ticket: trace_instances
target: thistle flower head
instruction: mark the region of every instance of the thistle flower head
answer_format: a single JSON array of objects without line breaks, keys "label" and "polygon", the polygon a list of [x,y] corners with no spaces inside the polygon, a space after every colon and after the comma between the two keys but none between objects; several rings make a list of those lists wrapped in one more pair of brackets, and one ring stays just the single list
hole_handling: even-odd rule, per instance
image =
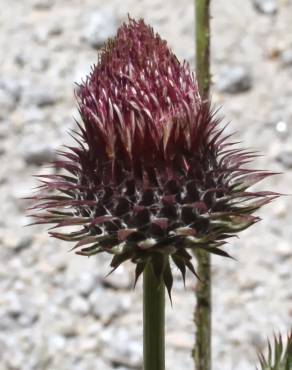
[{"label": "thistle flower head", "polygon": [[185,278],[186,268],[195,273],[189,250],[199,248],[211,253],[228,256],[221,248],[227,238],[260,220],[250,214],[278,195],[270,192],[251,192],[246,189],[271,174],[267,172],[247,169],[245,165],[255,154],[236,148],[225,133],[209,103],[200,98],[195,78],[186,63],[180,63],[164,41],[142,21],[130,20],[120,27],[115,38],[109,41],[100,54],[98,62],[76,93],[82,123],[78,123],[78,131],[74,134],[77,144],[73,147],[67,147],[61,154],[62,158],[53,164],[59,172],[41,178],[42,183],[34,207],[35,223],[51,223],[56,228],[78,225],[78,229],[68,233],[50,231],[51,236],[64,240],[72,241],[77,254],[88,256],[107,251],[113,255],[111,265],[113,270],[126,260],[131,260],[136,266],[136,281],[148,262],[152,263],[156,276],[163,279],[169,292],[172,286],[171,259]]}]

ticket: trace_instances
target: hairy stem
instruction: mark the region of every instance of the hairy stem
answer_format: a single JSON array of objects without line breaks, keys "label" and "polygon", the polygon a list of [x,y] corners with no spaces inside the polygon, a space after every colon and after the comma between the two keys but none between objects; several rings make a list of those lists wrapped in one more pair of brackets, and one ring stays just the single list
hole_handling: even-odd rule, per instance
[{"label": "hairy stem", "polygon": [[[196,340],[193,352],[193,356],[196,370],[211,370],[211,315],[212,311],[211,290],[211,259],[210,254],[202,250],[196,250],[195,254],[198,264],[198,274],[201,280],[197,284],[196,295],[197,302],[194,316],[194,320],[196,328]],[[195,0],[196,20],[196,72],[199,89],[202,99],[208,99],[210,88],[210,4],[210,0]]]},{"label": "hairy stem", "polygon": [[143,370],[165,370],[165,288],[162,280],[159,281],[154,274],[152,264],[148,263],[143,274],[143,326],[144,330],[143,335],[143,349],[144,365]]}]

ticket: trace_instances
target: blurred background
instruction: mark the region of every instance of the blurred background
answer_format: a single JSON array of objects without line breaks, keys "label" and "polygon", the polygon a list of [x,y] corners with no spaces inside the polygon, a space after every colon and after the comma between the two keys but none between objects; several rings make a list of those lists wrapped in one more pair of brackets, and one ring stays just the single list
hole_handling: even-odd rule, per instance
[{"label": "blurred background", "polygon": [[[28,204],[20,198],[30,193],[37,181],[31,176],[47,172],[46,162],[55,159],[55,149],[69,142],[68,130],[74,127],[73,117],[78,118],[73,92],[74,82],[80,82],[97,58],[97,50],[129,14],[134,17],[144,17],[169,43],[179,58],[194,64],[194,5],[192,0],[0,0],[0,272],[0,370],[141,370],[142,348],[141,284],[133,291],[133,267],[126,265],[107,278],[109,259],[102,255],[88,259],[68,252],[69,244],[50,239],[43,227],[26,228],[25,208]],[[212,70],[213,76],[212,101],[219,106],[244,146],[260,150],[264,155],[253,166],[284,173],[259,185],[260,189],[291,193],[292,175],[292,0],[212,0]],[[264,348],[267,336],[280,331],[285,334],[292,325],[292,258],[291,197],[283,197],[259,212],[263,221],[240,235],[240,239],[232,240],[226,248],[238,261],[213,257],[214,305],[213,370],[254,370],[257,359],[256,351]],[[180,275],[176,274],[172,308],[167,304],[167,369],[194,369],[190,353],[194,342],[192,320],[196,280],[189,275],[185,290]]]}]

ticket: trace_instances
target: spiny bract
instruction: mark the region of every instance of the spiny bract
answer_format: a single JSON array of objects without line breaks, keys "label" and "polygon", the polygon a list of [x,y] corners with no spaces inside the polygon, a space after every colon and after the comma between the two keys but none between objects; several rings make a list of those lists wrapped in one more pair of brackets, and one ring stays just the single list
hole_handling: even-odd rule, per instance
[{"label": "spiny bract", "polygon": [[229,139],[209,103],[200,98],[195,78],[188,65],[180,62],[168,47],[165,41],[141,20],[129,19],[128,23],[124,24],[118,29],[116,37],[108,42],[100,54],[98,62],[76,92],[82,124],[78,122],[78,130],[74,135],[77,143],[76,147],[67,147],[60,153],[63,158],[55,162],[56,174],[41,177],[42,184],[35,198],[34,213],[35,223],[52,223],[55,228],[79,225],[79,229],[69,233],[50,231],[53,237],[74,242],[77,254],[90,256],[104,251],[113,254],[111,265],[114,270],[127,259],[136,264],[136,281],[150,260],[157,278],[162,278],[169,292],[172,286],[171,259],[185,278],[186,268],[196,274],[188,250],[201,248],[211,253],[228,256],[220,247],[224,244],[224,240],[258,221],[251,213],[278,195],[270,192],[249,192],[248,188],[272,173],[247,169],[243,166],[254,157],[254,153],[239,149]]}]

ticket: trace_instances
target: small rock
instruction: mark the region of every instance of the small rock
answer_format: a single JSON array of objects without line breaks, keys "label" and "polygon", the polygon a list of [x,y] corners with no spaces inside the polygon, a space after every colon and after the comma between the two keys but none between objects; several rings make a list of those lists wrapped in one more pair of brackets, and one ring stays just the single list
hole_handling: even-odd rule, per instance
[{"label": "small rock", "polygon": [[21,51],[22,52],[19,52],[15,55],[14,60],[15,64],[20,67],[24,67],[29,61],[29,56],[25,53]]},{"label": "small rock", "polygon": [[57,103],[59,98],[59,96],[55,93],[54,92],[44,88],[34,88],[30,87],[25,93],[23,99],[23,104],[27,106],[33,105],[35,106],[42,107],[51,106]]},{"label": "small rock", "polygon": [[280,57],[281,63],[284,67],[292,67],[292,49],[288,50],[285,50],[281,55],[281,59]]},{"label": "small rock", "polygon": [[31,325],[35,323],[39,318],[38,314],[35,312],[25,312],[19,317],[18,321],[21,326],[26,327],[31,327]]},{"label": "small rock", "polygon": [[281,260],[284,261],[288,259],[286,258],[291,258],[292,256],[292,248],[290,244],[288,242],[282,241],[283,242],[279,242],[278,246],[277,244],[277,250],[276,248],[278,255],[279,255]]},{"label": "small rock", "polygon": [[1,78],[3,79],[0,79],[0,89],[4,90],[8,93],[10,94],[14,101],[14,102],[18,102],[20,98],[22,90],[22,88],[21,83],[12,79],[5,78]]},{"label": "small rock", "polygon": [[80,342],[79,346],[78,346],[81,353],[85,353],[94,352],[98,349],[99,341],[97,337],[92,337],[90,338],[86,337]]},{"label": "small rock", "polygon": [[283,198],[282,198],[276,202],[274,206],[272,211],[275,216],[279,219],[284,219],[287,215],[288,210],[288,206],[287,202],[283,201]]},{"label": "small rock", "polygon": [[48,56],[42,56],[42,57],[34,59],[34,60],[31,64],[32,70],[36,72],[43,72],[47,70],[49,66],[50,62],[50,60]]},{"label": "small rock", "polygon": [[275,15],[278,11],[278,1],[276,0],[253,0],[253,3],[256,10],[260,13],[268,15]]},{"label": "small rock", "polygon": [[27,304],[26,300],[21,298],[17,293],[11,292],[6,295],[7,302],[6,307],[7,313],[10,318],[14,321],[14,323],[20,324],[22,326],[30,326],[38,319],[38,315],[34,309],[33,305]]},{"label": "small rock", "polygon": [[7,114],[13,110],[20,97],[21,92],[21,88],[19,84],[12,80],[8,79],[0,79],[0,119],[2,119],[6,118]]},{"label": "small rock", "polygon": [[252,78],[250,73],[246,67],[240,66],[230,66],[224,68],[221,75],[218,78],[217,87],[220,92],[234,94],[249,91],[252,87]]},{"label": "small rock", "polygon": [[91,46],[94,48],[98,48],[102,46],[108,38],[112,37],[115,35],[118,24],[117,18],[114,12],[113,8],[103,8],[105,9],[100,9],[94,13],[92,15],[89,20],[85,30],[83,34],[82,39],[87,42]]},{"label": "small rock", "polygon": [[185,350],[191,350],[192,348],[192,335],[183,331],[176,331],[174,332],[169,332],[167,336],[167,342],[169,345],[181,350],[187,349]]},{"label": "small rock", "polygon": [[34,0],[33,5],[34,8],[40,10],[46,10],[51,8],[54,4],[54,0]]},{"label": "small rock", "polygon": [[14,356],[8,356],[7,359],[7,369],[20,369],[22,368],[24,363],[26,362],[24,353],[23,353],[19,351],[14,351],[16,352],[12,355]]},{"label": "small rock", "polygon": [[80,275],[77,280],[74,284],[74,285],[76,292],[85,297],[86,297],[92,292],[98,281],[98,277],[93,273],[84,273]]},{"label": "small rock", "polygon": [[102,279],[102,282],[104,286],[109,287],[116,289],[128,289],[134,282],[131,278],[128,269],[124,266],[122,265],[112,273]]},{"label": "small rock", "polygon": [[113,318],[120,315],[124,313],[127,308],[129,307],[130,303],[127,298],[123,296],[117,296],[117,293],[112,291],[108,289],[97,289],[90,295],[89,300],[91,307],[92,313],[106,325],[110,323]]},{"label": "small rock", "polygon": [[25,126],[24,130],[29,127],[30,124],[40,125],[46,121],[46,116],[45,111],[35,106],[30,106],[25,109],[19,110],[19,116],[14,115],[15,120],[18,124],[19,121],[21,125]]},{"label": "small rock", "polygon": [[15,253],[17,253],[22,252],[22,251],[31,247],[32,243],[32,237],[31,235],[27,235],[23,237],[15,244],[13,249]]},{"label": "small rock", "polygon": [[1,332],[6,331],[10,331],[15,325],[15,320],[11,318],[11,316],[10,315],[6,313],[0,312],[1,317],[0,324],[0,330]]},{"label": "small rock", "polygon": [[58,332],[58,333],[67,338],[72,338],[78,335],[79,333],[78,327],[76,325],[75,318],[74,320],[73,315],[67,315],[64,317],[62,317],[62,320],[58,320],[55,325]]},{"label": "small rock", "polygon": [[[2,121],[0,124],[0,140],[6,139],[9,135],[11,131],[11,129],[10,125],[8,121]],[[0,105],[1,107],[1,102]],[[2,110],[2,107],[1,108]]]},{"label": "small rock", "polygon": [[32,34],[32,40],[38,44],[41,45],[46,45],[46,44],[48,41],[48,32],[47,28],[41,27],[39,28],[35,28]]},{"label": "small rock", "polygon": [[0,88],[0,108],[1,106],[0,113],[0,119],[4,119],[8,113],[12,111],[14,107],[14,102],[12,97],[6,92]]},{"label": "small rock", "polygon": [[55,353],[64,349],[66,345],[66,339],[64,336],[60,335],[50,335],[48,339],[48,353],[54,355]]},{"label": "small rock", "polygon": [[278,43],[276,44],[268,45],[266,48],[265,54],[268,59],[273,60],[277,60],[281,55],[282,51],[281,47]]},{"label": "small rock", "polygon": [[6,232],[1,239],[1,244],[6,248],[11,250],[16,253],[18,253],[30,247],[32,243],[33,237],[32,239],[32,235],[22,235],[22,234],[18,232],[19,233]]},{"label": "small rock", "polygon": [[64,30],[62,24],[61,24],[57,22],[55,23],[50,25],[49,30],[48,29],[49,36],[58,36],[62,34]]},{"label": "small rock", "polygon": [[287,150],[282,152],[277,156],[276,160],[277,159],[280,163],[282,163],[285,168],[290,169],[292,168],[292,152],[291,150]]},{"label": "small rock", "polygon": [[[76,367],[76,370],[90,370],[94,369],[107,370],[112,370],[112,366],[108,363],[104,361],[100,358],[96,358],[96,359],[88,361],[88,363],[87,365],[85,358],[82,362],[82,366],[80,368],[79,366],[75,367],[74,366],[74,370]],[[91,350],[91,353],[95,353],[96,349],[95,350]],[[73,368],[72,366],[71,369],[73,369]],[[114,369],[117,370],[119,369]],[[126,370],[128,370],[127,368]]]},{"label": "small rock", "polygon": [[[125,367],[131,369],[141,369],[142,363],[142,350],[141,343],[134,341],[130,336],[129,330],[125,329],[121,329],[113,331],[114,329],[110,328],[108,331],[104,330],[102,334],[102,338],[105,346],[104,355],[106,359],[110,360],[114,368],[121,367]],[[115,340],[111,340],[114,336]]]},{"label": "small rock", "polygon": [[13,294],[11,294],[7,297],[9,298],[8,312],[9,316],[14,319],[18,319],[22,313],[23,312],[23,308],[17,296]]},{"label": "small rock", "polygon": [[82,297],[78,296],[74,296],[72,299],[70,304],[69,304],[73,312],[74,312],[81,315],[85,315],[89,312],[90,306],[88,300],[87,300]]},{"label": "small rock", "polygon": [[35,144],[29,147],[26,147],[25,151],[23,154],[23,158],[25,162],[29,165],[35,165],[39,166],[45,163],[50,162],[56,160],[57,156],[56,152],[56,148],[50,145],[43,143],[33,143]]}]

